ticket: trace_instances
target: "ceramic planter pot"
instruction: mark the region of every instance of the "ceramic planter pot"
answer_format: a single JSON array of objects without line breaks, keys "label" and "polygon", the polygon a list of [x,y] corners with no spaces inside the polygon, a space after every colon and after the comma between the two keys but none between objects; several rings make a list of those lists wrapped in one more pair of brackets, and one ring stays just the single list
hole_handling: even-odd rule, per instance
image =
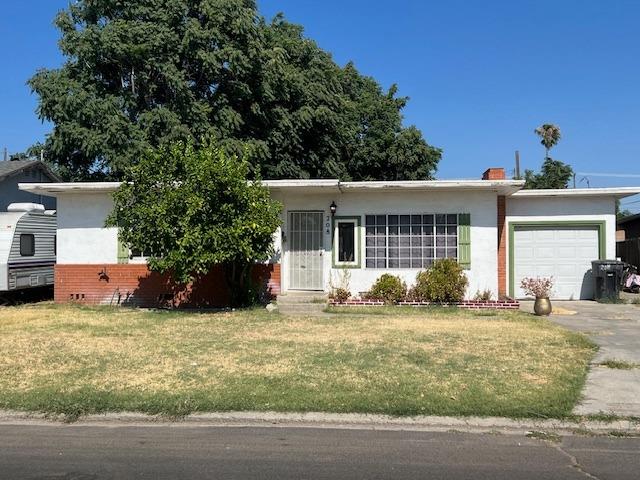
[{"label": "ceramic planter pot", "polygon": [[552,305],[549,298],[536,298],[534,305],[534,311],[536,315],[541,316],[549,316],[552,311]]}]

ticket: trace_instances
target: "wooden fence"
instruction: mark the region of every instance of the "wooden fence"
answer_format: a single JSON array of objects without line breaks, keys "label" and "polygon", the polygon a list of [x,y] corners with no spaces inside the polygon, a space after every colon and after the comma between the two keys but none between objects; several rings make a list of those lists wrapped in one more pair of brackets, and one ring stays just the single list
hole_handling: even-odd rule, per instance
[{"label": "wooden fence", "polygon": [[616,256],[620,258],[625,262],[640,268],[640,238],[633,238],[621,242],[617,242],[617,251]]}]

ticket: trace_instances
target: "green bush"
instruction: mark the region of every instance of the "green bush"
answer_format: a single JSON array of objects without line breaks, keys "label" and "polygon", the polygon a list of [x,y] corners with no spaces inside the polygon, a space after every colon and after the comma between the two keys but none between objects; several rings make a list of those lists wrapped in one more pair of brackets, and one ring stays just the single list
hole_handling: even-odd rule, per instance
[{"label": "green bush", "polygon": [[337,288],[331,292],[329,296],[332,300],[334,300],[339,303],[345,303],[351,296],[351,295],[350,291],[344,288]]},{"label": "green bush", "polygon": [[367,298],[385,301],[386,304],[395,304],[405,299],[407,292],[406,283],[399,277],[388,274],[384,274],[379,277],[371,288],[367,295]]},{"label": "green bush", "polygon": [[432,267],[417,274],[415,286],[411,290],[410,297],[415,301],[451,303],[463,300],[468,283],[467,278],[461,266],[454,259],[443,259],[435,261]]},{"label": "green bush", "polygon": [[491,290],[487,289],[483,291],[478,290],[475,295],[473,299],[475,301],[488,302],[492,300],[493,298],[493,294]]}]

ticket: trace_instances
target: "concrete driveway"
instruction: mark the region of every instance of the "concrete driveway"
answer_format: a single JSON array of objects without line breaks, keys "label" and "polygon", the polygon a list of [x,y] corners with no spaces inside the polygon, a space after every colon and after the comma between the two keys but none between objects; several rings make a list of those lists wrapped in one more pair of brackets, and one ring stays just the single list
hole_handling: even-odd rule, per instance
[{"label": "concrete driveway", "polygon": [[[624,416],[640,417],[640,306],[627,304],[603,304],[587,301],[564,302],[556,301],[553,305],[578,313],[574,315],[552,315],[551,320],[569,329],[584,333],[600,347],[594,359],[588,376],[582,402],[575,408],[574,413],[582,415],[608,413]],[[620,361],[635,368],[625,369],[610,368],[602,365],[609,360]],[[525,309],[532,307],[526,304]]]}]

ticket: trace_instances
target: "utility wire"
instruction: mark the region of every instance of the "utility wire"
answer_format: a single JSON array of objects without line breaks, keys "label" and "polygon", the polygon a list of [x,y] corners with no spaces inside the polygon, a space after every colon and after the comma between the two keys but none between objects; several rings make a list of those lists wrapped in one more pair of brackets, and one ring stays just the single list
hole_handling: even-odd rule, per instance
[{"label": "utility wire", "polygon": [[610,173],[612,174],[606,173],[592,173],[578,172],[576,173],[577,175],[597,177],[628,178],[640,178],[640,174],[626,174]]}]

